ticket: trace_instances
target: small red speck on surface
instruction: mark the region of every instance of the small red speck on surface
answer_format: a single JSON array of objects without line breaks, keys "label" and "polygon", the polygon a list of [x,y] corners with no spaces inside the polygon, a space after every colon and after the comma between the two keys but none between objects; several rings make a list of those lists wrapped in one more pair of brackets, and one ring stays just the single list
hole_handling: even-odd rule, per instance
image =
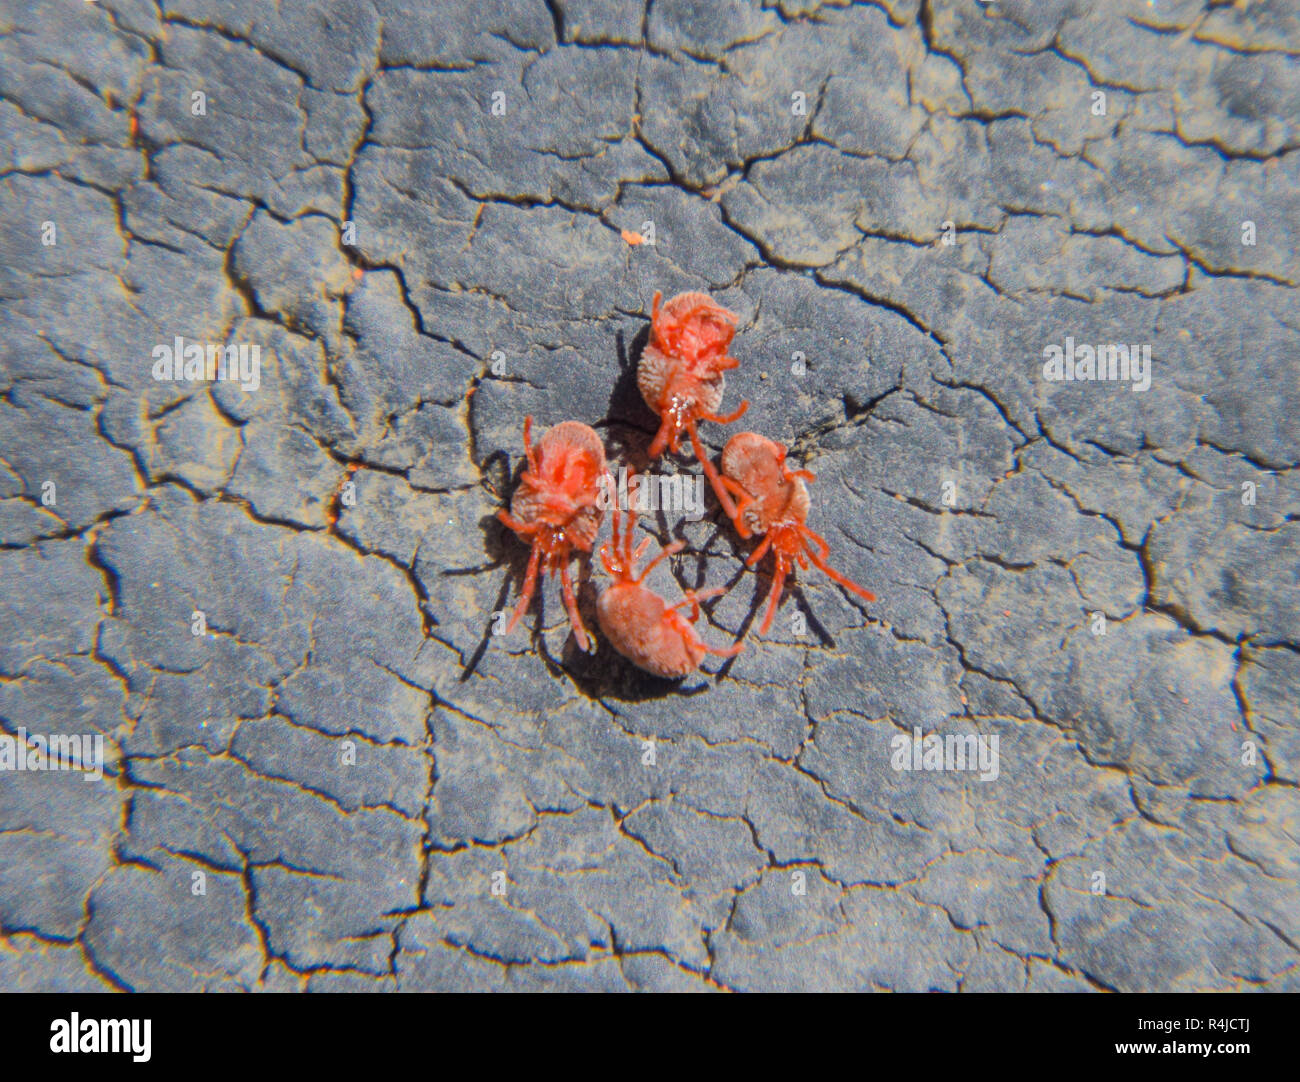
[{"label": "small red speck on surface", "polygon": [[620,231],[622,239],[630,246],[636,246],[644,243],[644,238],[638,233],[624,229]]},{"label": "small red speck on surface", "polygon": [[1011,616],[1011,612],[1008,610],[1003,610],[1002,615],[1009,618]]}]

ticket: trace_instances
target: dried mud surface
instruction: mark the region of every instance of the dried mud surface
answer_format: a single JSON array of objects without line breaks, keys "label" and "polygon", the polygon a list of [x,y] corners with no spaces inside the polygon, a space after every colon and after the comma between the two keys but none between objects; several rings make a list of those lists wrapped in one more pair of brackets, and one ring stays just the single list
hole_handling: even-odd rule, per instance
[{"label": "dried mud surface", "polygon": [[[884,0],[865,4],[691,0],[426,3],[0,0],[0,249],[0,725],[6,733],[103,733],[107,776],[0,773],[0,989],[493,989],[1300,990],[1300,424],[1300,185],[1300,19],[1292,2]],[[490,635],[490,615],[515,599],[527,552],[493,520],[520,464],[522,419],[586,421],[634,465],[657,427],[631,380],[653,290],[707,290],[741,315],[726,401],[817,475],[810,524],[831,542],[833,564],[880,595],[868,606],[811,572],[798,576],[768,637],[678,687],[635,672],[609,651],[576,653],[554,585],[510,638]],[[696,524],[648,517],[642,527],[692,546],[652,579],[659,591],[735,583],[699,626],[719,646],[756,621],[769,583],[714,511]],[[262,345],[260,388],[154,381],[150,351],[176,338]],[[1043,349],[1066,340],[1150,344],[1151,388],[1044,381]],[[998,779],[891,769],[890,738],[914,731],[998,735]],[[581,593],[588,615],[602,574],[590,572]],[[655,244],[625,243],[652,221]],[[714,453],[729,433],[703,426]]]}]

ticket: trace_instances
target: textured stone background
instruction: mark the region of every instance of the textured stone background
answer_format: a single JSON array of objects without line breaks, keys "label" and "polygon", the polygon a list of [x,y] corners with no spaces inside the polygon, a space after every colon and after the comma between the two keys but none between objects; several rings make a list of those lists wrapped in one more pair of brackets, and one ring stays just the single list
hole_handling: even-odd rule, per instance
[{"label": "textured stone background", "polygon": [[[0,987],[54,989],[1300,989],[1300,423],[1300,184],[1300,16],[1293,0],[886,0],[871,4],[665,0],[205,2],[201,0],[1,1],[0,721],[6,731],[104,733],[111,776],[0,775]],[[811,574],[788,595],[771,637],[678,687],[637,674],[610,653],[576,654],[554,588],[511,638],[489,635],[490,614],[515,598],[527,551],[493,522],[521,459],[521,419],[588,421],[634,465],[656,426],[630,380],[654,289],[707,289],[742,315],[727,401],[819,475],[810,523],[833,543],[833,562],[881,596],[869,607]],[[656,589],[735,582],[700,627],[719,646],[753,620],[770,580],[740,569],[746,549],[714,515],[697,524],[642,523],[697,550],[656,571]],[[153,382],[151,350],[175,338],[264,345],[260,390]],[[1152,389],[1044,382],[1041,350],[1065,339],[1151,343]],[[888,741],[911,728],[1000,735],[1001,777],[894,773]],[[658,243],[629,247],[619,234],[650,219]]]}]

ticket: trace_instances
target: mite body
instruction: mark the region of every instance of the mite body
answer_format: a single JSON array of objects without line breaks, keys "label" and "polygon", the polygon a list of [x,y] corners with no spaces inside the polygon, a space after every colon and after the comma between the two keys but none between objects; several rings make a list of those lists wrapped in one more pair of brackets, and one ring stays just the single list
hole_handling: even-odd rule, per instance
[{"label": "mite body", "polygon": [[548,429],[534,448],[531,442],[531,415],[524,423],[524,442],[528,465],[513,496],[509,512],[499,510],[497,518],[532,547],[522,593],[505,631],[511,632],[529,606],[535,589],[538,571],[560,574],[564,601],[577,643],[586,652],[590,641],[581,621],[568,568],[572,551],[591,552],[603,515],[599,499],[601,485],[608,477],[604,446],[598,434],[585,424],[569,421]]},{"label": "mite body", "polygon": [[[636,516],[630,512],[625,533],[620,534],[620,512],[615,504],[613,519],[613,540],[601,547],[600,554],[605,567],[615,581],[600,594],[597,605],[598,619],[603,633],[615,650],[644,671],[666,678],[680,678],[695,670],[707,654],[731,658],[743,649],[743,643],[722,649],[709,646],[700,639],[693,625],[700,615],[699,601],[726,592],[720,588],[701,592],[685,591],[685,600],[671,607],[657,594],[641,584],[657,563],[685,547],[683,542],[675,542],[662,550],[638,575],[634,573],[636,565],[644,555],[652,539],[646,538],[633,553],[631,543]],[[678,611],[686,607],[690,609],[689,618]]]},{"label": "mite body", "polygon": [[718,415],[725,387],[724,372],[740,365],[737,359],[728,355],[738,317],[701,292],[680,293],[661,306],[662,294],[656,290],[652,303],[651,333],[638,365],[638,386],[648,406],[661,418],[661,425],[648,451],[653,461],[667,449],[677,453],[681,432],[687,432],[694,452],[728,517],[734,517],[735,509],[699,439],[696,423],[702,419],[725,425],[739,418],[749,406],[746,400],[730,415]]},{"label": "mite body", "polygon": [[816,481],[815,475],[806,470],[790,470],[786,464],[787,447],[750,431],[738,434],[729,441],[722,454],[722,483],[736,498],[736,512],[731,519],[742,539],[764,534],[762,541],[745,562],[753,568],[771,548],[775,562],[772,585],[760,634],[766,634],[771,625],[786,579],[796,565],[806,569],[809,560],[832,580],[866,600],[875,602],[876,596],[827,565],[829,544],[805,525],[810,503],[806,482]]}]

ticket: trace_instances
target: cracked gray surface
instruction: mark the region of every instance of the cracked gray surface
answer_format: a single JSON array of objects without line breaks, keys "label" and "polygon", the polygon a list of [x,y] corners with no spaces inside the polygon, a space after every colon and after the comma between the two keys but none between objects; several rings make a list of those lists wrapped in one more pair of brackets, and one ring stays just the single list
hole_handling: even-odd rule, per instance
[{"label": "cracked gray surface", "polygon": [[[0,727],[105,735],[107,777],[0,773],[0,987],[7,989],[723,989],[1300,990],[1300,361],[1300,137],[1300,19],[1289,0],[749,2],[745,0],[232,3],[132,0],[30,5],[0,2],[0,126],[4,133],[0,375]],[[514,599],[526,553],[490,518],[509,493],[524,416],[595,424],[614,453],[637,464],[655,427],[629,379],[653,290],[707,289],[741,315],[727,401],[817,475],[810,524],[832,542],[832,563],[881,597],[868,607],[817,576],[800,576],[771,631],[734,661],[675,688],[572,647],[555,587],[510,639],[489,635],[490,614]],[[656,574],[662,590],[737,583],[707,614],[704,636],[719,644],[753,620],[769,580],[740,570],[746,550],[713,515],[679,529],[692,549]],[[154,382],[150,350],[175,338],[262,345],[261,388]],[[1065,339],[1150,343],[1151,389],[1043,381],[1042,349]],[[999,778],[892,771],[889,741],[913,728],[1000,736]],[[623,241],[651,220],[655,245]]]}]

